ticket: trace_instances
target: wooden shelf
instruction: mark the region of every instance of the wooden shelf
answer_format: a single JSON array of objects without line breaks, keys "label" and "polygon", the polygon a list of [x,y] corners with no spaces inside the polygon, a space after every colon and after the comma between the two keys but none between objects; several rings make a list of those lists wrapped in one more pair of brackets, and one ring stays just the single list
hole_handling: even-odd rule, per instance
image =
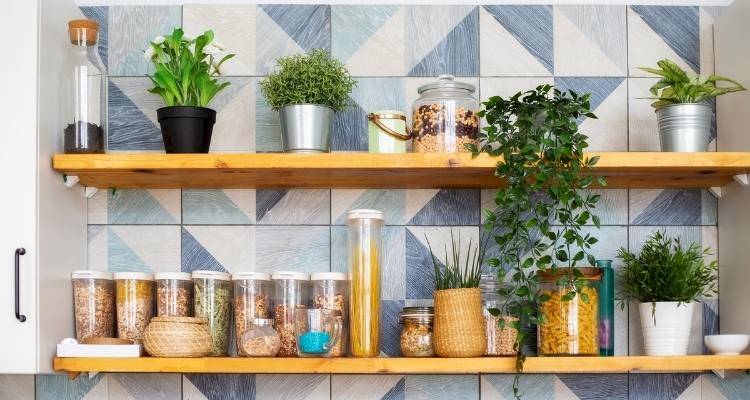
[{"label": "wooden shelf", "polygon": [[[98,155],[55,155],[52,162],[54,169],[64,174],[78,176],[82,185],[100,188],[273,188],[296,187],[331,188],[489,188],[501,185],[494,175],[497,159],[484,155],[474,158],[464,153],[442,154],[379,154],[357,153],[304,154],[266,153],[252,154],[226,153],[169,155],[153,153],[126,154],[117,153]],[[608,188],[703,188],[720,187],[731,182],[734,176],[750,172],[750,153],[665,153],[612,152],[586,154],[602,157],[592,173],[608,177]]]},{"label": "wooden shelf", "polygon": [[[492,373],[515,373],[515,357],[493,358],[487,357],[458,359],[442,358],[248,358],[141,358],[54,358],[54,370],[68,373],[72,376],[81,372],[125,372],[218,373],[256,373],[335,374],[463,374]],[[695,355],[691,356],[659,357],[635,356],[601,357],[529,357],[523,370],[527,373],[621,373],[641,371],[661,372],[750,369],[750,355],[726,356]]]}]

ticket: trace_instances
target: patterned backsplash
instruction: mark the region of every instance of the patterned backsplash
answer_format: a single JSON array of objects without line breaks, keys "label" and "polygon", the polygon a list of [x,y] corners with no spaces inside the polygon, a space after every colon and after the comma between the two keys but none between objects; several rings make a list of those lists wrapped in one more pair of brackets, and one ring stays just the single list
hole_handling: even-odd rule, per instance
[{"label": "patterned backsplash", "polygon": [[[599,118],[582,120],[581,129],[590,136],[592,151],[657,151],[656,118],[644,97],[654,80],[638,69],[667,56],[694,72],[713,72],[713,22],[720,8],[633,6],[468,6],[188,5],[84,7],[82,13],[101,22],[100,55],[109,75],[109,151],[163,151],[155,111],[161,100],[147,93],[149,65],[141,56],[149,40],[181,24],[190,33],[212,28],[220,41],[237,55],[224,69],[232,85],[211,104],[218,112],[211,151],[279,151],[280,140],[277,116],[266,104],[257,87],[258,79],[273,69],[276,57],[322,47],[346,63],[359,85],[351,96],[354,106],[336,116],[333,150],[367,150],[366,113],[381,109],[410,110],[418,86],[446,72],[477,85],[480,97],[508,95],[544,82],[592,94],[592,107]],[[376,208],[385,212],[381,348],[384,355],[398,356],[398,313],[404,305],[423,304],[432,298],[431,266],[425,236],[435,248],[444,246],[452,229],[475,239],[481,232],[481,208],[492,206],[492,190],[372,190],[366,189],[218,190],[102,190],[89,201],[89,268],[110,270],[183,271],[204,268],[226,271],[291,269],[309,272],[346,269],[344,213],[351,208]],[[69,380],[64,376],[0,376],[0,398],[62,399],[179,399],[511,399],[512,375],[471,376],[326,375],[111,374]],[[603,225],[595,251],[598,258],[614,258],[619,247],[637,250],[649,234],[660,228],[717,249],[717,200],[701,190],[604,190],[600,210]],[[735,377],[724,380],[702,374],[639,374],[583,375],[527,375],[521,383],[527,399],[750,399],[750,378]],[[617,310],[616,354],[641,354],[642,343],[637,313]],[[709,299],[696,311],[690,353],[703,353],[702,335],[718,331],[718,299]]]}]

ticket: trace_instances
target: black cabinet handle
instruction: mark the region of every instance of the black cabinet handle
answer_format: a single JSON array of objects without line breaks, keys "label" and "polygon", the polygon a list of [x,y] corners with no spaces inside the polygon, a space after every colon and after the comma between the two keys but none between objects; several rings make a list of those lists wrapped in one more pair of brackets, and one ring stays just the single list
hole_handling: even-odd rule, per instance
[{"label": "black cabinet handle", "polygon": [[20,313],[20,256],[25,255],[27,251],[23,248],[17,248],[15,251],[15,315],[18,320],[22,323],[26,321],[26,316]]}]

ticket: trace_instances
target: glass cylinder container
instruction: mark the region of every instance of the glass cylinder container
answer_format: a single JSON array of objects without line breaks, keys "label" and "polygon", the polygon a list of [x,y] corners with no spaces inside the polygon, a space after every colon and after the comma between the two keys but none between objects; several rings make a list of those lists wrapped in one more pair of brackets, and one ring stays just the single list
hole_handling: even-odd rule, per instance
[{"label": "glass cylinder container", "polygon": [[204,318],[208,321],[208,328],[212,338],[212,349],[208,356],[226,356],[229,351],[229,345],[232,299],[232,287],[230,279],[230,274],[216,271],[200,270],[191,272],[195,290],[194,301],[195,317]]},{"label": "glass cylinder container", "polygon": [[431,357],[435,355],[433,347],[432,340],[434,313],[433,307],[404,307],[399,316],[399,322],[403,325],[400,336],[400,347],[402,355],[406,357]]},{"label": "glass cylinder container", "polygon": [[330,355],[334,357],[342,357],[347,355],[349,299],[348,293],[349,289],[348,274],[339,272],[320,272],[311,274],[312,296],[312,308],[317,309],[327,309],[332,310],[336,320],[341,326],[341,337],[332,350]]},{"label": "glass cylinder container", "polygon": [[115,293],[115,286],[112,273],[100,271],[83,270],[71,272],[73,291],[76,338],[80,344],[90,337],[112,337],[114,333]]},{"label": "glass cylinder container", "polygon": [[[518,319],[507,314],[506,299],[500,292],[508,293],[511,288],[509,285],[502,284],[497,280],[497,276],[493,274],[482,274],[479,287],[481,292],[483,304],[483,313],[485,321],[485,330],[487,341],[485,356],[511,356],[516,354],[514,348],[518,335],[518,330],[510,325]],[[499,314],[495,315],[489,310],[497,310]],[[504,321],[501,326],[501,320]]]},{"label": "glass cylinder container", "polygon": [[[240,272],[232,275],[232,279],[234,284],[234,307],[235,335],[237,347],[237,353],[242,356],[248,356],[244,352],[242,342],[245,338],[244,333],[251,328],[253,321],[269,319],[271,307],[271,277],[269,273],[255,272]],[[264,326],[273,329],[272,325]],[[278,342],[278,335],[276,339]]]},{"label": "glass cylinder container", "polygon": [[478,107],[474,85],[455,81],[453,75],[441,75],[437,81],[423,85],[418,88],[419,98],[414,102],[413,107],[412,121],[413,151],[423,153],[464,152],[469,152],[464,145],[476,143],[479,130],[479,120],[476,114]]},{"label": "glass cylinder container", "polygon": [[114,276],[116,288],[116,301],[118,338],[130,340],[137,344],[141,343],[144,332],[154,314],[153,305],[153,288],[154,290],[153,274],[144,272],[116,272]]},{"label": "glass cylinder container", "polygon": [[404,113],[400,111],[390,110],[374,111],[368,115],[368,145],[370,153],[406,153],[406,142],[411,138],[411,133],[406,124],[406,117]]},{"label": "glass cylinder container", "polygon": [[309,274],[301,272],[285,271],[277,271],[272,274],[272,279],[274,283],[275,291],[274,323],[280,338],[281,346],[278,356],[285,357],[294,357],[298,355],[295,322],[296,324],[295,311],[299,309],[304,310],[308,309],[309,289]]},{"label": "glass cylinder container", "polygon": [[157,306],[157,317],[166,316],[189,317],[193,315],[193,297],[194,285],[190,273],[182,272],[161,272],[155,274]]},{"label": "glass cylinder container", "polygon": [[105,152],[106,108],[106,80],[105,69],[100,60],[97,43],[98,39],[99,24],[92,20],[73,20],[68,23],[70,46],[70,59],[73,66],[66,78],[66,88],[63,118],[63,153],[81,153],[88,154]]},{"label": "glass cylinder container", "polygon": [[596,265],[602,272],[601,282],[599,286],[599,338],[600,356],[614,356],[614,302],[615,298],[614,289],[614,271],[612,267],[612,260],[597,260]]},{"label": "glass cylinder container", "polygon": [[297,309],[295,312],[295,327],[298,349],[298,355],[301,357],[331,357],[336,344],[340,341],[342,325],[341,321],[337,317],[336,311],[331,309]]},{"label": "glass cylinder container", "polygon": [[379,353],[380,282],[380,260],[381,232],[384,219],[382,211],[361,209],[349,211],[346,218],[348,229],[348,263],[351,273],[350,294],[349,331],[351,352],[354,357],[377,357]]},{"label": "glass cylinder container", "polygon": [[574,290],[572,284],[560,282],[564,280],[575,279],[564,276],[567,272],[567,268],[560,268],[554,273],[550,271],[540,272],[540,294],[549,296],[549,300],[539,303],[540,311],[544,316],[544,322],[538,325],[538,346],[537,351],[539,356],[570,356],[581,355],[594,356],[599,355],[598,328],[598,285],[601,278],[601,270],[592,267],[578,268],[587,284],[572,298],[565,297]]},{"label": "glass cylinder container", "polygon": [[279,336],[273,326],[273,319],[267,318],[256,318],[249,324],[247,328],[243,333],[239,342],[238,355],[246,357],[275,357],[280,349],[280,341]]}]

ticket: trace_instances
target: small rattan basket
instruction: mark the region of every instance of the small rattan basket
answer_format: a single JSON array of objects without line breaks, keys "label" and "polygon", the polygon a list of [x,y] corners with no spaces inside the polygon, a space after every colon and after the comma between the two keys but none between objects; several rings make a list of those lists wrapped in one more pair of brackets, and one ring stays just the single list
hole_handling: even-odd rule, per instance
[{"label": "small rattan basket", "polygon": [[212,347],[212,339],[205,319],[189,317],[156,317],[151,320],[144,333],[143,344],[146,352],[153,357],[204,357],[209,353]]},{"label": "small rattan basket", "polygon": [[481,291],[477,288],[455,289],[439,290],[434,293],[434,309],[435,315],[434,320],[433,343],[436,354],[441,357],[478,357],[484,354],[486,346],[486,339],[485,326],[482,309]]}]

